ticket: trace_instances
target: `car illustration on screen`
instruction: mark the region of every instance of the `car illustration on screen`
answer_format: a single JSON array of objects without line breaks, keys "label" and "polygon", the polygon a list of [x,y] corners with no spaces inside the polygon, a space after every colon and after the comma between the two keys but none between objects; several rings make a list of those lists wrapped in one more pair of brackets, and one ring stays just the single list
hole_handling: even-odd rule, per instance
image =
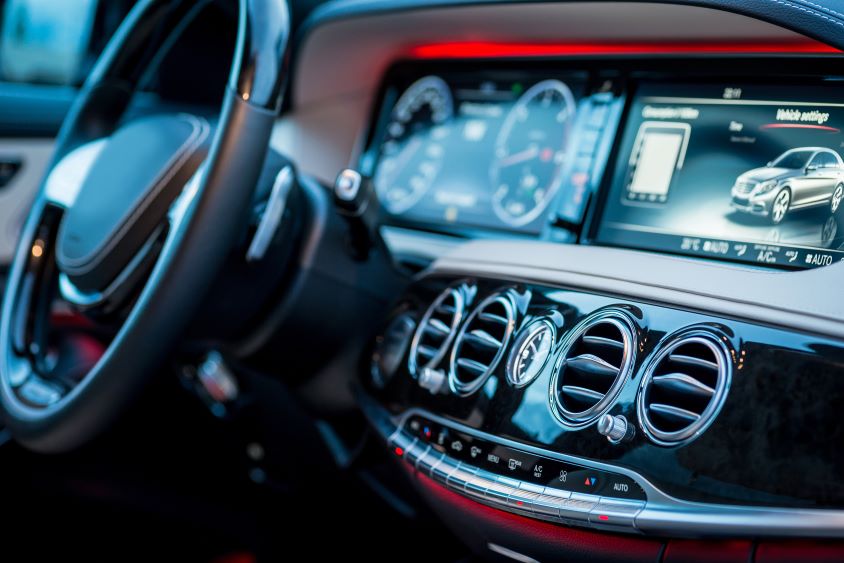
[{"label": "car illustration on screen", "polygon": [[765,166],[747,171],[738,177],[732,188],[731,207],[737,211],[768,218],[772,224],[780,224],[791,210],[828,205],[832,214],[837,213],[844,195],[844,162],[836,151],[822,147],[802,147],[786,151]]}]

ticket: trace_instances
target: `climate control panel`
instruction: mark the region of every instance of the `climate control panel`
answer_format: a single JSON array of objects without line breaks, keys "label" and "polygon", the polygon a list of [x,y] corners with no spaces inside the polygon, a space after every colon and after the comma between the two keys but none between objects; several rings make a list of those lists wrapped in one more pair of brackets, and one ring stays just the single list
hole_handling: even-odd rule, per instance
[{"label": "climate control panel", "polygon": [[633,479],[619,474],[561,461],[483,439],[454,429],[421,416],[412,416],[390,439],[396,454],[401,456],[417,470],[457,492],[483,502],[542,519],[573,525],[590,525],[623,531],[635,532],[634,517],[645,507],[646,493]]}]

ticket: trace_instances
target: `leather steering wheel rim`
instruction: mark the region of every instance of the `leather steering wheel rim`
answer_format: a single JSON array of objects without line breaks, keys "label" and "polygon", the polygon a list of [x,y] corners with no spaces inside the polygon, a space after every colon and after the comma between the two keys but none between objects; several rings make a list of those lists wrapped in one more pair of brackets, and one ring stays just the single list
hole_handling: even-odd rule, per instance
[{"label": "leather steering wheel rim", "polygon": [[34,362],[14,346],[21,310],[30,310],[28,269],[46,217],[57,212],[55,203],[48,198],[45,187],[57,164],[75,149],[96,138],[108,136],[122,116],[151,56],[151,47],[192,11],[198,3],[173,0],[141,0],[132,10],[96,64],[67,117],[58,138],[56,153],[26,221],[10,271],[0,314],[0,401],[7,426],[16,440],[31,449],[42,452],[63,452],[84,444],[114,421],[165,357],[170,343],[180,337],[222,265],[243,222],[264,160],[285,85],[290,14],[285,0],[238,0],[238,34],[232,66],[219,119],[208,156],[178,200],[179,213],[173,215],[161,249],[133,305],[105,352],[83,379],[58,400],[45,406],[34,406],[20,399],[17,390],[23,382],[38,375]]}]

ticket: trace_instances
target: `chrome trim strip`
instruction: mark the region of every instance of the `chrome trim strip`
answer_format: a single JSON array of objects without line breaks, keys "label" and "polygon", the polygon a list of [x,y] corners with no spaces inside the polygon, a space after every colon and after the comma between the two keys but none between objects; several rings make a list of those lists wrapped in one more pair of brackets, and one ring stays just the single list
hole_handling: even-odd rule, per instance
[{"label": "chrome trim strip", "polygon": [[490,551],[497,554],[521,563],[540,563],[536,560],[528,556],[491,542],[487,542],[487,546]]}]

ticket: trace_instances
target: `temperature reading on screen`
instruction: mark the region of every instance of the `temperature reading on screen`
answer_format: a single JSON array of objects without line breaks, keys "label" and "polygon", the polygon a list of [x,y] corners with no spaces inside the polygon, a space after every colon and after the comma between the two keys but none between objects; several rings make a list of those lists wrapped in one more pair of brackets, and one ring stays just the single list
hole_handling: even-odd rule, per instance
[{"label": "temperature reading on screen", "polygon": [[726,87],[723,91],[723,99],[728,100],[736,100],[741,98],[742,94],[742,88]]}]

